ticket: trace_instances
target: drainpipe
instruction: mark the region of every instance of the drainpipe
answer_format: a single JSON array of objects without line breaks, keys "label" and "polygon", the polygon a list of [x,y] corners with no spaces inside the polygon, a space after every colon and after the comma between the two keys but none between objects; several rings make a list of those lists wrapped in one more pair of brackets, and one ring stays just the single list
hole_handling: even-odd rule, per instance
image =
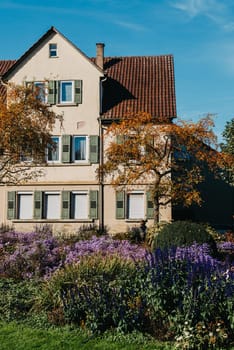
[{"label": "drainpipe", "polygon": [[[98,177],[99,185],[99,226],[100,232],[103,232],[104,228],[104,192],[103,175],[99,173],[99,179]],[[103,164],[103,132],[101,118],[99,116],[99,136],[100,144],[99,142],[100,147],[99,152],[100,157],[99,158],[99,166],[100,168]]]},{"label": "drainpipe", "polygon": [[[104,140],[103,133],[104,129],[102,123],[101,114],[102,116],[102,109],[103,85],[102,85],[107,79],[106,75],[100,79],[100,97],[99,101],[100,105],[100,112],[99,110],[100,117],[98,118],[99,126],[99,137],[100,143],[99,156],[100,154],[99,161],[99,165],[101,168],[104,162]],[[105,202],[104,189],[104,182],[103,175],[101,174],[98,179],[99,183],[99,228],[102,233],[104,230],[105,225],[104,206]]]}]

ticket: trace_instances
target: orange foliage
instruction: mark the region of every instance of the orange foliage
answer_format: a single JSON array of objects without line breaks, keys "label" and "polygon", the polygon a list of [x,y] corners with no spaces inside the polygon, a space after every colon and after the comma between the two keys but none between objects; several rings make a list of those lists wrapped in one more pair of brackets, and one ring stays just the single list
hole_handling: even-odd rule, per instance
[{"label": "orange foliage", "polygon": [[230,166],[233,161],[233,157],[222,152],[218,152],[218,148],[217,139],[213,131],[213,120],[209,115],[196,123],[179,120],[176,124],[155,118],[146,113],[139,112],[138,114],[130,114],[118,123],[113,123],[107,130],[105,137],[107,144],[105,151],[105,156],[104,163],[99,169],[99,175],[110,182],[113,186],[120,187],[126,187],[141,184],[145,184],[152,194],[155,210],[155,221],[158,221],[159,206],[167,205],[170,201],[177,202],[182,201],[184,205],[190,206],[192,203],[201,204],[202,200],[196,185],[203,181],[205,174],[207,170],[211,171],[217,175],[221,174],[220,170]]},{"label": "orange foliage", "polygon": [[45,165],[45,151],[48,145],[52,143],[50,134],[57,119],[62,119],[58,116],[56,116],[54,112],[38,98],[38,92],[28,87],[12,85],[8,85],[8,90],[7,105],[4,101],[0,101],[0,184],[15,184],[26,181],[41,175],[41,173],[36,166]]}]

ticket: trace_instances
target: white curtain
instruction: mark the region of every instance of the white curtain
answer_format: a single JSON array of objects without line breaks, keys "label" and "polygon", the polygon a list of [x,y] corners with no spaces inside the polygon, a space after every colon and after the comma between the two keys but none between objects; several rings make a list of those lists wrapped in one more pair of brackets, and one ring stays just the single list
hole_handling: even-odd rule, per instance
[{"label": "white curtain", "polygon": [[32,219],[33,217],[33,198],[32,194],[19,194],[19,219]]},{"label": "white curtain", "polygon": [[132,219],[143,219],[144,217],[144,198],[143,194],[139,193],[135,194],[129,194],[128,196],[128,200],[129,218]]},{"label": "white curtain", "polygon": [[88,198],[87,194],[74,194],[74,218],[77,219],[88,219]]},{"label": "white curtain", "polygon": [[49,219],[59,219],[60,217],[60,195],[58,194],[46,194],[46,218]]}]

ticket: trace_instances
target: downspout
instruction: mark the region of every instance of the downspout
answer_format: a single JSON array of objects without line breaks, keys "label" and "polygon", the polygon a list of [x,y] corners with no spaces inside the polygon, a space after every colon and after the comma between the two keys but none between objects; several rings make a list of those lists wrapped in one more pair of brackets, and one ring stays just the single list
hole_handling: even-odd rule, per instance
[{"label": "downspout", "polygon": [[[98,177],[99,185],[99,227],[101,234],[104,230],[104,192],[103,175],[99,173]],[[99,166],[100,168],[103,164],[103,137],[102,122],[100,116],[99,118],[99,134],[100,146],[99,155],[100,153],[99,162]]]},{"label": "downspout", "polygon": [[[100,116],[98,120],[99,124],[99,137],[100,143],[99,155],[100,153],[99,162],[99,167],[102,167],[104,163],[104,144],[103,129],[101,116],[102,112],[102,95],[103,97],[102,90],[103,90],[102,83],[106,81],[108,77],[104,77],[100,79],[100,110],[99,112]],[[104,197],[105,199],[104,192],[104,180],[102,172],[101,175],[99,172],[99,179],[98,177],[99,185],[99,226],[100,232],[104,232],[105,224],[104,206],[105,202]]]}]

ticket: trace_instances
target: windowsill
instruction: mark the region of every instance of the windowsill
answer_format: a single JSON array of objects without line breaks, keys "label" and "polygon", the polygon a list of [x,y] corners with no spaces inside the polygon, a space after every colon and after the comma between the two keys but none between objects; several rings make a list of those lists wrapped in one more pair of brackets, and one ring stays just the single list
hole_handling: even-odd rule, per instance
[{"label": "windowsill", "polygon": [[126,222],[132,222],[130,223],[136,222],[138,222],[136,223],[143,221],[141,220],[146,220],[142,218],[134,219],[132,219],[128,218],[130,219],[125,219]]},{"label": "windowsill", "polygon": [[61,167],[68,166],[91,166],[93,164],[98,164],[98,163],[82,162],[63,163],[59,162],[48,162],[47,165],[51,167],[51,166],[55,167],[57,166]]},{"label": "windowsill", "polygon": [[69,106],[67,107],[72,106],[78,106],[79,104],[78,103],[70,102],[68,103],[59,103],[55,105],[58,107],[64,107]]},{"label": "windowsill", "polygon": [[14,223],[50,223],[66,223],[64,222],[73,223],[80,223],[78,222],[86,223],[90,223],[94,222],[94,219],[12,219],[14,220],[10,220]]}]

